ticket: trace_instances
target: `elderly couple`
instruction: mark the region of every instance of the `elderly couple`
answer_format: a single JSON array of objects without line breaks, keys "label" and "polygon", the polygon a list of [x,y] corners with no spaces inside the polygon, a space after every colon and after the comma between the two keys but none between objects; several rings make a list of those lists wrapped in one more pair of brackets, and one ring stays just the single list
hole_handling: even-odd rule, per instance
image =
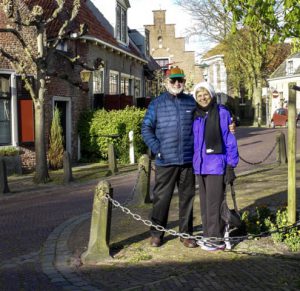
[{"label": "elderly couple", "polygon": [[[222,250],[226,247],[223,239],[225,225],[220,216],[220,207],[224,197],[225,185],[236,179],[233,168],[237,166],[239,158],[236,139],[233,134],[235,127],[231,122],[230,112],[224,106],[216,104],[216,94],[210,83],[202,82],[196,85],[194,89],[194,97],[183,93],[185,82],[185,76],[182,69],[175,67],[167,72],[165,82],[166,92],[157,97],[150,103],[142,124],[142,135],[145,142],[156,157],[155,185],[153,191],[153,206],[151,217],[153,224],[166,227],[171,200],[176,184],[178,188],[179,202],[179,233],[193,234],[193,205],[195,193],[195,174],[199,186],[200,202],[203,236],[208,243],[210,237],[219,238],[211,243],[201,244],[201,249],[209,251]],[[163,242],[164,233],[151,227],[150,246],[159,247]],[[195,240],[179,238],[185,247],[193,248],[198,246]]]}]

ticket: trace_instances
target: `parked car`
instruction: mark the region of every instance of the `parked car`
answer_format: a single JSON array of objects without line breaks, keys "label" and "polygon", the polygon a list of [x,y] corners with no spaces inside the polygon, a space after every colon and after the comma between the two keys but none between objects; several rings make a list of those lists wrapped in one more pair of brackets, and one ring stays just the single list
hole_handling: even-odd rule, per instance
[{"label": "parked car", "polygon": [[[271,127],[274,128],[277,126],[283,126],[287,127],[288,123],[288,110],[285,108],[278,108],[274,113],[271,120]],[[300,127],[300,111],[297,115],[296,120],[296,126],[299,127]]]},{"label": "parked car", "polygon": [[277,126],[283,126],[287,127],[288,121],[288,110],[285,108],[277,108],[273,114],[271,121],[271,127],[274,128]]}]

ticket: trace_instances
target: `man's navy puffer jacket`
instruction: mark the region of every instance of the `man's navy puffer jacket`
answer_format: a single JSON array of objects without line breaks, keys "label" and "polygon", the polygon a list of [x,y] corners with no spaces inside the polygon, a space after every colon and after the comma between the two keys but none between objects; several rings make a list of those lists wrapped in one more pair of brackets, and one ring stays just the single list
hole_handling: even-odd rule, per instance
[{"label": "man's navy puffer jacket", "polygon": [[193,155],[193,132],[192,128],[193,120],[193,114],[196,104],[194,99],[192,96],[182,93],[176,96],[174,96],[167,92],[165,92],[151,102],[145,115],[142,126],[142,132],[143,140],[156,156],[156,165],[161,166],[176,165],[180,165],[192,163]]}]

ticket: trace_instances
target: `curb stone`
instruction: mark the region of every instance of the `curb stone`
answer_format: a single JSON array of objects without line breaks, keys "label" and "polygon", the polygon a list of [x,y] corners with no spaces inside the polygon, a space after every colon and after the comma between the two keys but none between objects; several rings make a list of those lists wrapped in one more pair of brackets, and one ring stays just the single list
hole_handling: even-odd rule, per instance
[{"label": "curb stone", "polygon": [[101,290],[89,284],[86,280],[82,279],[74,269],[70,265],[71,252],[68,249],[67,242],[70,235],[77,225],[78,225],[85,220],[90,218],[91,213],[85,213],[85,214],[72,218],[66,221],[54,229],[52,233],[48,237],[44,245],[41,255],[41,261],[42,269],[52,283],[66,290],[70,290],[74,291],[81,290],[89,290],[94,291]]}]

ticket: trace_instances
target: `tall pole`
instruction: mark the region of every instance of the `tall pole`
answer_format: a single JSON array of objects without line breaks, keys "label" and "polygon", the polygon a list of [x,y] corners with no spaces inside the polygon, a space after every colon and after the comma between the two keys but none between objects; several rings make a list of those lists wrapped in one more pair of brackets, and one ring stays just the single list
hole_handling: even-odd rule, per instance
[{"label": "tall pole", "polygon": [[296,92],[293,88],[297,83],[289,83],[289,87],[288,110],[288,220],[291,224],[296,222]]}]

